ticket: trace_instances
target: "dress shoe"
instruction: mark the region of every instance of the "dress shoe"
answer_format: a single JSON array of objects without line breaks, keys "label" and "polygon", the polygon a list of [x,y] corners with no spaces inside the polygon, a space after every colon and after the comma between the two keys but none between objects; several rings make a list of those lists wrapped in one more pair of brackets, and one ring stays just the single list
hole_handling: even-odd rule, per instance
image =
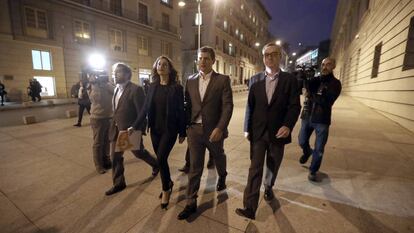
[{"label": "dress shoe", "polygon": [[105,192],[105,195],[109,196],[114,194],[120,192],[126,188],[126,186],[124,183],[123,185],[115,186],[110,189],[109,190]]},{"label": "dress shoe", "polygon": [[161,207],[162,209],[166,209],[167,205],[168,206],[172,191],[174,184],[171,180],[169,188],[167,191],[162,191],[160,194],[159,198],[162,199],[161,202]]},{"label": "dress shoe", "polygon": [[214,160],[211,158],[208,160],[207,167],[209,169],[213,169],[215,166]]},{"label": "dress shoe", "polygon": [[178,169],[179,171],[185,173],[186,175],[189,171],[189,166],[184,165],[182,168]]},{"label": "dress shoe", "polygon": [[274,199],[274,194],[272,189],[265,189],[264,195],[264,199],[267,201],[270,201]]},{"label": "dress shoe", "polygon": [[157,166],[158,167],[153,167],[152,172],[152,176],[155,177],[156,177],[159,172],[159,167]]},{"label": "dress shoe", "polygon": [[72,125],[76,127],[81,127],[81,123],[77,123],[77,124]]},{"label": "dress shoe", "polygon": [[299,160],[300,164],[305,164],[308,160],[310,156],[310,154],[307,155],[303,154],[300,158]]},{"label": "dress shoe", "polygon": [[309,173],[308,178],[309,181],[315,182],[319,182],[317,179],[316,173]]},{"label": "dress shoe", "polygon": [[237,208],[235,211],[237,215],[244,217],[254,220],[255,218],[255,214],[253,210],[248,208]]},{"label": "dress shoe", "polygon": [[223,177],[219,177],[217,184],[216,190],[218,191],[222,191],[222,190],[226,189],[226,185],[225,180],[226,182],[226,178],[224,175]]},{"label": "dress shoe", "polygon": [[122,185],[120,185],[112,187],[112,188],[105,192],[105,195],[109,196],[113,194],[118,193],[125,189],[126,187],[126,185],[124,184]]},{"label": "dress shoe", "polygon": [[195,205],[186,205],[183,211],[179,213],[178,218],[177,216],[178,220],[182,220],[186,219],[191,216],[191,215],[197,211],[197,206]]}]

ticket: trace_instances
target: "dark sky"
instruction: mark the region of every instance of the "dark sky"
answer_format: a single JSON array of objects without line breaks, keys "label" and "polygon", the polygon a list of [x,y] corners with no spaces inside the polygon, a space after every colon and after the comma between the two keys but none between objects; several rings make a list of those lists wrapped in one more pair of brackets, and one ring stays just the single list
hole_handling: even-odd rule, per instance
[{"label": "dark sky", "polygon": [[273,19],[269,23],[269,30],[275,37],[279,38],[283,41],[287,41],[290,45],[290,49],[293,53],[297,48],[298,43],[301,42],[304,46],[311,45],[318,45],[321,40],[329,39],[337,5],[337,0],[261,0]]}]

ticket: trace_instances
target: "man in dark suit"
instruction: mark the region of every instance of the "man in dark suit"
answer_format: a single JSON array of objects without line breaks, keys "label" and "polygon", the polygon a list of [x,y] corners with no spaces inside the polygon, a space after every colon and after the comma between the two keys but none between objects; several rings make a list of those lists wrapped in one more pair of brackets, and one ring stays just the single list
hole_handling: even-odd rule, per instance
[{"label": "man in dark suit", "polygon": [[226,170],[226,156],[224,152],[224,140],[228,135],[227,127],[231,118],[233,109],[233,100],[229,77],[213,71],[212,67],[215,61],[215,53],[213,48],[205,46],[198,50],[198,59],[199,73],[190,76],[186,84],[185,96],[187,104],[187,121],[188,127],[187,132],[190,155],[190,170],[188,176],[189,180],[187,190],[187,204],[184,210],[178,215],[178,219],[182,220],[187,218],[197,210],[197,193],[199,189],[201,176],[203,171],[205,150],[208,149],[214,159],[218,175],[217,191],[225,190],[226,186],[225,181],[227,173]]},{"label": "man in dark suit", "polygon": [[248,180],[243,199],[244,208],[235,209],[237,214],[251,219],[255,219],[255,213],[257,209],[260,193],[260,188],[262,180],[264,162],[266,156],[266,168],[267,170],[264,183],[265,187],[265,200],[269,201],[273,199],[274,195],[272,189],[283,157],[285,144],[291,143],[291,133],[300,113],[300,101],[296,78],[291,75],[280,70],[279,65],[281,57],[281,47],[273,43],[267,43],[262,50],[263,56],[263,61],[265,65],[265,71],[251,77],[244,126],[245,135],[251,143],[250,157],[251,163],[249,170]]},{"label": "man in dark suit", "polygon": [[[126,188],[125,177],[124,179],[123,151],[119,152],[115,152],[115,146],[119,131],[123,131],[127,130],[129,134],[136,130],[141,130],[144,128],[145,114],[144,107],[145,97],[143,88],[136,85],[130,81],[132,73],[130,68],[126,64],[118,63],[115,69],[115,82],[117,86],[114,92],[114,96],[112,101],[114,110],[113,120],[110,129],[109,137],[111,142],[112,175],[113,177],[113,187],[104,194],[111,195],[121,191]],[[141,141],[140,149],[131,152],[138,158],[143,160],[152,167],[152,175],[156,176],[159,170],[156,159],[144,148],[142,138]]]}]

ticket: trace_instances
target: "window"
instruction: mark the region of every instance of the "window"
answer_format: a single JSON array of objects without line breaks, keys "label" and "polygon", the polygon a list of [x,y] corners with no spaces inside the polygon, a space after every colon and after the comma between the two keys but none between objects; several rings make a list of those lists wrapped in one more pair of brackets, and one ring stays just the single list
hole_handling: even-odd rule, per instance
[{"label": "window", "polygon": [[32,50],[32,57],[33,69],[38,70],[52,70],[50,52],[46,51],[34,50]]},{"label": "window", "polygon": [[43,96],[48,96],[52,97],[57,95],[56,94],[55,88],[56,90],[55,82],[55,78],[53,77],[48,77],[34,76],[34,77],[41,85],[42,86],[40,95]]},{"label": "window", "polygon": [[226,64],[227,63],[223,62],[223,73],[226,74]]},{"label": "window", "polygon": [[223,40],[223,53],[227,53],[227,44],[226,40]]},{"label": "window", "polygon": [[28,35],[44,38],[48,37],[47,29],[48,31],[47,24],[47,18],[46,11],[29,7],[25,7],[25,8],[26,31]]},{"label": "window", "polygon": [[371,78],[376,78],[378,75],[378,71],[380,62],[381,50],[382,46],[382,42],[380,42],[375,48],[374,55],[372,71]]},{"label": "window", "polygon": [[91,29],[90,24],[84,21],[79,20],[75,20],[74,23],[74,33],[76,40],[90,41],[91,37]]},{"label": "window", "polygon": [[141,55],[148,56],[149,54],[149,42],[148,37],[144,36],[138,36],[138,54]]},{"label": "window", "polygon": [[172,44],[171,42],[161,41],[161,54],[166,55],[170,58],[172,59]]},{"label": "window", "polygon": [[146,25],[150,24],[148,22],[148,9],[147,5],[140,3],[138,5],[138,19],[139,23],[146,24]]},{"label": "window", "polygon": [[110,11],[115,14],[121,16],[122,16],[122,9],[121,0],[110,0]]},{"label": "window", "polygon": [[232,43],[231,43],[228,44],[229,55],[234,55],[233,52],[234,54],[233,45]]},{"label": "window", "polygon": [[354,82],[357,82],[358,75],[359,69],[359,64],[361,49],[358,49],[357,54],[356,63],[355,74],[354,78]]},{"label": "window", "polygon": [[124,51],[124,34],[122,31],[114,29],[110,29],[109,33],[110,35],[110,46],[114,51],[118,51],[120,52]]},{"label": "window", "polygon": [[224,20],[223,23],[223,27],[225,31],[227,31],[228,25],[227,20]]},{"label": "window", "polygon": [[169,24],[170,20],[169,19],[169,15],[164,13],[162,15],[162,29],[169,31]]},{"label": "window", "polygon": [[410,21],[407,43],[405,51],[404,61],[403,62],[403,66],[402,70],[405,71],[403,70],[413,69],[414,67],[414,17],[412,17]]},{"label": "window", "polygon": [[219,60],[216,60],[216,72],[219,72]]}]

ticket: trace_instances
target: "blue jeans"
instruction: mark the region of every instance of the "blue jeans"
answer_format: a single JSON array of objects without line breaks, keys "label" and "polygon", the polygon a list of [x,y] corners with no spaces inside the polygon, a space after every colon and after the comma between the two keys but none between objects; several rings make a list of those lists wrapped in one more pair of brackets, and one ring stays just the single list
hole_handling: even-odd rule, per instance
[{"label": "blue jeans", "polygon": [[[302,119],[300,132],[299,133],[299,144],[301,147],[305,156],[309,156],[312,155],[312,161],[310,167],[309,166],[310,173],[315,174],[320,168],[324,152],[324,148],[327,142],[328,137],[329,133],[329,125],[325,124],[313,123],[308,120]],[[309,144],[309,140],[314,130],[316,135],[314,149],[312,149]]]}]

